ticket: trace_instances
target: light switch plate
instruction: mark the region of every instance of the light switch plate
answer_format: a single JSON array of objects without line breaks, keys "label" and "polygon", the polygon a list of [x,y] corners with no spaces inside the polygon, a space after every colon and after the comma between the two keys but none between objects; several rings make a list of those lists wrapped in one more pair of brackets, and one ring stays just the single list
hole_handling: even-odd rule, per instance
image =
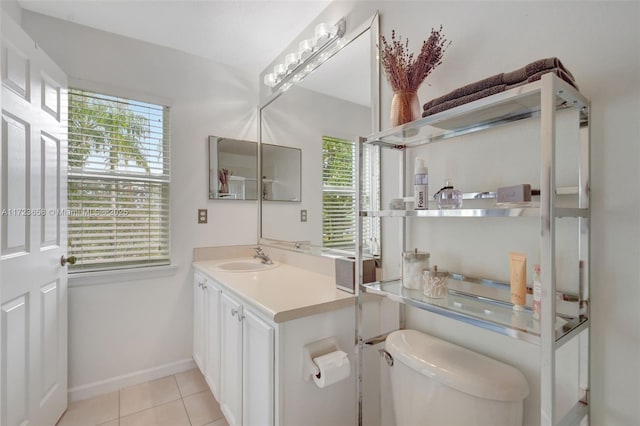
[{"label": "light switch plate", "polygon": [[300,209],[300,221],[303,222],[307,222],[307,211],[306,209],[302,209],[301,211]]},{"label": "light switch plate", "polygon": [[206,209],[198,209],[198,224],[206,224],[207,222],[208,210]]}]

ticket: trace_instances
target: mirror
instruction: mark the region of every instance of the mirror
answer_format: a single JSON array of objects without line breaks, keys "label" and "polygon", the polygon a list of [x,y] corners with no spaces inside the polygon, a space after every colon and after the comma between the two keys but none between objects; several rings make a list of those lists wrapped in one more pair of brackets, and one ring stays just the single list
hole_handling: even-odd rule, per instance
[{"label": "mirror", "polygon": [[[303,196],[298,203],[273,203],[267,198],[261,201],[260,243],[298,247],[302,245],[312,253],[322,253],[334,250],[354,251],[355,247],[356,155],[356,146],[360,136],[366,136],[379,129],[379,68],[377,59],[378,19],[377,13],[360,26],[351,30],[347,28],[340,50],[306,76],[283,92],[272,95],[260,108],[260,142],[263,147],[263,155],[275,145],[298,149],[304,169],[300,183]],[[264,185],[269,185],[268,163],[262,159]],[[363,230],[370,240],[377,238],[376,230]],[[335,152],[342,152],[340,157],[331,157]],[[377,184],[370,187],[375,191]]]},{"label": "mirror", "polygon": [[209,136],[209,199],[239,200],[258,200],[258,144],[254,142],[213,136]]},{"label": "mirror", "polygon": [[261,144],[262,201],[284,201],[301,202],[301,163],[302,153],[301,149],[277,145],[265,144]]}]

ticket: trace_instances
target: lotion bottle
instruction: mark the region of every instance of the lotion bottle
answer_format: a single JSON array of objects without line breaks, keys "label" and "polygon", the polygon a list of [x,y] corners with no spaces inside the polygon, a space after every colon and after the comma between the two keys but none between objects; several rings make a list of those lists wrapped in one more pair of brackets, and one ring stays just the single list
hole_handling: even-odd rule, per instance
[{"label": "lotion bottle", "polygon": [[414,195],[415,199],[414,206],[416,210],[428,209],[428,170],[425,164],[424,158],[416,157],[414,167],[415,178],[414,185]]}]

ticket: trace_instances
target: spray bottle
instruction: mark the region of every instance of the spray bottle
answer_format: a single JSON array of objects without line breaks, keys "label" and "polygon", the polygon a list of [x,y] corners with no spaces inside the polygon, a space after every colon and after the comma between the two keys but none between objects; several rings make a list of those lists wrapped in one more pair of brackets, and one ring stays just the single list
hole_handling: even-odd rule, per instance
[{"label": "spray bottle", "polygon": [[415,176],[414,189],[414,195],[415,199],[414,206],[416,210],[428,209],[428,170],[425,164],[424,158],[416,157],[414,167]]}]

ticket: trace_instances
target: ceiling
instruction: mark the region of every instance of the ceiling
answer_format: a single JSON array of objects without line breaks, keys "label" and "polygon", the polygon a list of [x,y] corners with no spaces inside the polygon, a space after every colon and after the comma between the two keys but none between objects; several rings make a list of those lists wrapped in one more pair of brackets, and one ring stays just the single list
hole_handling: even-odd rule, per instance
[{"label": "ceiling", "polygon": [[48,0],[18,0],[20,5],[24,9],[124,36],[175,49],[210,59],[256,76],[297,37],[331,1],[325,0],[270,1],[264,0],[214,0],[204,1],[184,0],[180,1],[162,0],[86,0],[82,1]]}]

